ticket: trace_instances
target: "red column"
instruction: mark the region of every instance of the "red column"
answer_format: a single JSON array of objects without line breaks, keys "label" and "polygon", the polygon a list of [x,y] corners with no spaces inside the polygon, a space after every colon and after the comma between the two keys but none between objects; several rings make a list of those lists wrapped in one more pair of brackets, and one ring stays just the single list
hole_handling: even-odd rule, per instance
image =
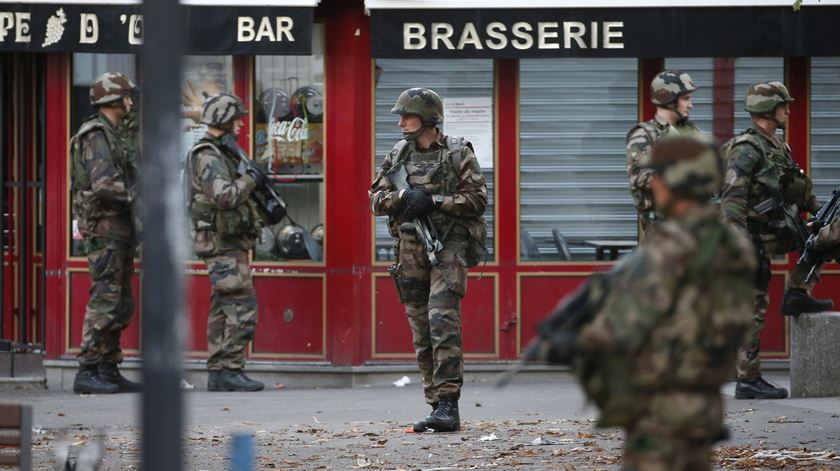
[{"label": "red column", "polygon": [[810,66],[810,58],[804,57],[786,58],[785,67],[786,85],[795,100],[791,105],[791,116],[786,135],[794,157],[802,168],[809,171],[810,95],[810,82],[809,78]]},{"label": "red column", "polygon": [[372,89],[369,20],[360,3],[334,1],[321,10],[326,14],[326,153],[327,213],[326,217],[327,267],[328,272],[327,285],[328,355],[334,365],[361,364],[364,350],[369,343],[370,299],[372,246],[369,201],[367,193],[373,170],[371,166],[372,144]]},{"label": "red column", "polygon": [[516,303],[518,247],[519,209],[518,187],[519,145],[519,61],[514,59],[496,60],[496,98],[497,116],[495,133],[498,137],[498,153],[496,177],[498,216],[496,227],[500,284],[500,328],[502,332],[500,339],[500,357],[505,358],[516,358],[516,333],[517,307]]},{"label": "red column", "polygon": [[713,134],[718,143],[722,143],[733,137],[734,131],[735,108],[734,97],[735,92],[734,87],[734,79],[735,75],[734,62],[734,58],[714,58],[713,81]]},{"label": "red column", "polygon": [[660,58],[640,58],[638,63],[639,85],[639,91],[638,95],[639,99],[640,121],[645,121],[653,118],[656,111],[655,105],[651,104],[651,93],[650,86],[651,82],[656,75],[664,69],[664,59]]},{"label": "red column", "polygon": [[46,123],[47,140],[46,145],[46,221],[49,229],[46,234],[46,241],[44,267],[46,275],[45,287],[46,291],[46,332],[45,345],[47,358],[58,358],[65,348],[63,334],[69,326],[65,325],[67,279],[66,264],[70,222],[68,194],[68,116],[68,99],[70,91],[68,87],[69,54],[49,54],[47,60],[46,89],[47,110]]}]

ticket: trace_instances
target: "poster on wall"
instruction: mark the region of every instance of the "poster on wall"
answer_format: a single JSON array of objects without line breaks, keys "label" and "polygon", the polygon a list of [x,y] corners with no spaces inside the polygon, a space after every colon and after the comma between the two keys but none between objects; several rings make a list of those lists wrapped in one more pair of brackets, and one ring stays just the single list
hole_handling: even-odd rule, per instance
[{"label": "poster on wall", "polygon": [[233,87],[232,70],[232,60],[226,56],[200,56],[187,58],[183,71],[181,94],[181,114],[182,146],[181,156],[185,157],[187,152],[206,132],[207,126],[201,123],[201,114],[202,106],[207,97],[213,96],[223,92],[230,93]]},{"label": "poster on wall", "polygon": [[444,133],[449,136],[458,136],[463,137],[472,144],[482,170],[492,169],[494,165],[493,120],[492,97],[466,97],[462,98],[444,98]]}]

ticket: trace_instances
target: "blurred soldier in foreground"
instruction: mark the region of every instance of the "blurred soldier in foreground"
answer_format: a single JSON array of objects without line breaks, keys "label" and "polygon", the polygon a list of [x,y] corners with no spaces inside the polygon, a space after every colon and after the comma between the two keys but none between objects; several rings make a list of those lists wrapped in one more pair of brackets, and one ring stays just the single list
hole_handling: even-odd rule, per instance
[{"label": "blurred soldier in foreground", "polygon": [[593,275],[576,294],[569,297],[539,326],[539,335],[526,354],[553,362],[571,364],[587,396],[600,408],[599,426],[625,428],[624,470],[710,470],[712,443],[726,436],[720,387],[729,379],[738,349],[751,326],[751,294],[756,264],[751,244],[743,234],[726,226],[709,198],[721,185],[721,161],[714,148],[692,137],[678,136],[661,141],[644,167],[651,170],[650,186],[655,204],[667,219],[654,227],[642,245],[609,272]]},{"label": "blurred soldier in foreground", "polygon": [[130,381],[121,375],[117,366],[124,359],[119,345],[121,332],[129,325],[134,309],[134,303],[131,286],[136,238],[132,211],[136,200],[135,187],[135,170],[124,134],[116,129],[132,109],[135,84],[124,74],[109,72],[97,78],[90,87],[90,101],[97,112],[86,120],[71,141],[71,168],[73,211],[84,239],[92,285],[84,319],[81,348],[78,358],[80,369],[74,380],[74,392],[96,394],[140,391],[140,385]]},{"label": "blurred soldier in foreground", "polygon": [[[738,355],[736,399],[780,399],[788,396],[786,389],[772,385],[762,378],[760,360],[760,335],[769,303],[768,288],[771,276],[770,258],[803,249],[808,233],[800,214],[803,210],[815,214],[821,206],[812,193],[812,181],[800,168],[793,158],[786,143],[776,135],[777,129],[785,129],[790,115],[790,104],[793,100],[783,83],[772,81],[753,84],[747,90],[744,109],[749,112],[753,123],[751,127],[722,146],[726,151],[727,167],[721,200],[724,215],[730,223],[752,239],[758,258],[758,273],[755,280],[754,301],[754,327],[750,338]],[[797,290],[788,297],[788,303],[794,303],[804,312],[823,311],[831,306],[831,301],[813,300],[804,288],[804,273],[795,273],[788,286]]]},{"label": "blurred soldier in foreground", "polygon": [[210,312],[208,318],[208,391],[258,391],[264,388],[263,383],[248,378],[244,373],[246,347],[253,338],[257,320],[257,299],[250,272],[248,251],[254,247],[261,228],[261,222],[257,207],[250,197],[256,186],[265,185],[265,176],[240,160],[235,141],[244,123],[242,119],[247,113],[240,99],[233,95],[223,93],[208,98],[203,105],[201,121],[208,126],[208,131],[188,153],[186,177],[188,181],[189,210],[194,232],[193,249],[197,256],[202,257],[208,268],[212,289]]},{"label": "blurred soldier in foreground", "polygon": [[424,431],[427,427],[439,432],[460,430],[458,403],[463,382],[463,366],[460,303],[466,292],[467,268],[476,265],[483,258],[486,227],[483,216],[487,203],[486,183],[471,145],[462,138],[445,136],[437,126],[443,122],[443,104],[436,92],[423,88],[411,88],[400,95],[391,112],[400,116],[399,123],[404,137],[385,158],[369,192],[373,215],[389,215],[389,231],[395,242],[398,263],[389,269],[396,282],[400,301],[405,304],[418,364],[422,374],[426,402],[432,406],[432,414],[415,425],[415,431]]},{"label": "blurred soldier in foreground", "polygon": [[663,71],[656,75],[651,84],[651,101],[656,107],[656,113],[653,119],[640,123],[631,129],[626,138],[627,171],[629,176],[629,189],[640,217],[641,226],[640,241],[652,223],[662,220],[661,211],[657,212],[649,185],[652,173],[651,169],[644,169],[640,164],[641,160],[649,159],[652,151],[662,137],[674,134],[697,135],[702,133],[688,120],[689,112],[693,107],[691,94],[698,88],[687,73],[676,71]]}]

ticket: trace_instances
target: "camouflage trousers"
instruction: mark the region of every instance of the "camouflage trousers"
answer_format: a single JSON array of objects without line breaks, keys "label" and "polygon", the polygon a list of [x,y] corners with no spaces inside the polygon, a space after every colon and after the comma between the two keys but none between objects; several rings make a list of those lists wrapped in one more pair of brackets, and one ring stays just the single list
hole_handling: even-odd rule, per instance
[{"label": "camouflage trousers", "polygon": [[245,350],[254,335],[257,321],[257,299],[251,276],[247,251],[231,251],[218,256],[204,258],[209,273],[211,285],[211,305],[207,325],[208,353],[207,366],[209,370],[234,369],[242,369],[245,365]]},{"label": "camouflage trousers", "polygon": [[[791,273],[786,283],[786,289],[796,288],[805,289],[809,291],[813,288],[816,283],[816,279],[807,284],[805,281],[810,270],[810,266],[806,265],[801,266],[797,264]],[[821,271],[821,267],[816,272],[818,276]]]},{"label": "camouflage trousers", "polygon": [[711,464],[712,449],[713,443],[712,439],[689,439],[681,436],[673,430],[648,430],[643,424],[627,430],[623,458],[623,470],[628,471],[707,471],[712,469]]},{"label": "camouflage trousers", "polygon": [[761,376],[760,347],[760,335],[764,326],[769,304],[769,272],[770,260],[765,256],[759,258],[759,266],[766,264],[768,272],[766,276],[758,276],[753,293],[753,323],[744,346],[738,350],[736,366],[737,380],[744,380],[755,379]]},{"label": "camouflage trousers", "polygon": [[399,254],[400,277],[411,281],[421,288],[412,291],[405,300],[408,320],[412,331],[414,348],[418,365],[421,372],[426,403],[433,404],[443,399],[458,400],[463,382],[463,361],[461,327],[460,302],[466,292],[467,270],[464,255],[467,243],[466,229],[454,226],[444,243],[444,249],[438,254],[439,264],[431,266],[423,245],[419,241],[411,223],[400,227]]},{"label": "camouflage trousers", "polygon": [[129,325],[134,309],[134,301],[131,286],[131,279],[133,271],[134,245],[128,242],[100,237],[88,236],[84,240],[91,280],[90,294],[84,317],[81,350],[77,357],[80,366],[88,366],[103,363],[121,363],[123,356],[119,344],[122,331]]}]

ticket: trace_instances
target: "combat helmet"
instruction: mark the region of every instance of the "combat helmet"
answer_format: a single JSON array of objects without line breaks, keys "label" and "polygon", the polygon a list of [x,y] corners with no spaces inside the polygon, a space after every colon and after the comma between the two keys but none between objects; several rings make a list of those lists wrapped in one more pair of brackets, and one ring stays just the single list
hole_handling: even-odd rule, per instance
[{"label": "combat helmet", "polygon": [[693,136],[674,135],[663,138],[653,150],[651,158],[645,166],[663,177],[665,183],[672,192],[678,197],[702,201],[708,201],[715,193],[719,191],[723,183],[723,162],[716,147],[708,142]]},{"label": "combat helmet", "polygon": [[744,109],[751,114],[762,114],[773,113],[778,105],[793,102],[794,98],[790,95],[785,85],[778,81],[757,82],[750,86],[746,92]]},{"label": "combat helmet", "polygon": [[651,83],[651,100],[653,104],[664,107],[673,103],[681,96],[692,92],[698,89],[689,74],[681,71],[671,71],[667,70],[661,72],[655,76]]},{"label": "combat helmet", "polygon": [[443,112],[443,104],[439,95],[431,89],[425,88],[411,88],[401,93],[390,113],[401,115],[411,114],[418,115],[423,122],[424,126],[436,126],[442,123],[444,119]]},{"label": "combat helmet", "polygon": [[212,96],[206,99],[202,107],[201,118],[201,122],[206,125],[218,128],[230,123],[232,120],[241,116],[247,115],[247,111],[244,106],[243,102],[235,95],[227,93],[222,93]]},{"label": "combat helmet", "polygon": [[91,105],[98,106],[104,105],[121,99],[134,93],[137,89],[135,83],[124,74],[116,72],[106,72],[95,79],[90,87],[89,97]]},{"label": "combat helmet", "polygon": [[276,235],[277,249],[280,255],[286,259],[306,259],[310,257],[306,247],[304,239],[305,229],[296,225],[286,225],[279,230]]}]

